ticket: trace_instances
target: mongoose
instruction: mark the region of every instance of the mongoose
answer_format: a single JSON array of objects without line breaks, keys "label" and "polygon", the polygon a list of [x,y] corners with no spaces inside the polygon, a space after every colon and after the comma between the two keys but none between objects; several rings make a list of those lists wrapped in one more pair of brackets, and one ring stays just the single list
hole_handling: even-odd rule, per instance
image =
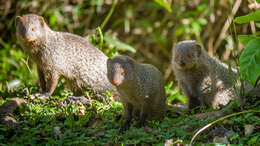
[{"label": "mongoose", "polygon": [[72,90],[76,95],[80,95],[86,86],[91,87],[95,93],[103,95],[108,89],[111,93],[117,94],[116,88],[110,83],[107,77],[107,67],[106,63],[108,58],[105,54],[95,47],[87,40],[80,36],[65,32],[59,32],[51,30],[45,22],[43,17],[33,14],[27,14],[25,15],[16,17],[16,33],[18,42],[22,47],[26,54],[37,64],[38,74],[40,82],[41,87],[44,93],[40,95],[47,98],[52,94],[56,87],[58,81],[60,77],[64,77],[68,81],[70,86]]},{"label": "mongoose", "polygon": [[108,76],[109,80],[112,84],[116,86],[120,95],[120,101],[122,101],[124,109],[124,120],[122,128],[121,126],[121,131],[125,131],[125,130],[129,129],[131,120],[133,115],[139,117],[139,127],[144,126],[147,118],[153,119],[157,119],[163,116],[166,108],[166,98],[165,94],[164,83],[161,72],[155,67],[151,65],[139,63],[133,59],[127,56],[118,56],[112,59],[108,59],[107,67],[108,71]]},{"label": "mongoose", "polygon": [[194,40],[189,40],[187,41],[183,41],[179,43],[173,48],[172,63],[173,71],[180,87],[185,95],[188,99],[188,108],[191,109],[201,105],[205,105],[211,107],[215,109],[223,106],[229,103],[236,95],[237,91],[233,87],[233,83],[232,78],[236,80],[238,79],[237,69],[232,67],[230,73],[228,65],[225,64],[214,58],[209,56],[205,50]]}]

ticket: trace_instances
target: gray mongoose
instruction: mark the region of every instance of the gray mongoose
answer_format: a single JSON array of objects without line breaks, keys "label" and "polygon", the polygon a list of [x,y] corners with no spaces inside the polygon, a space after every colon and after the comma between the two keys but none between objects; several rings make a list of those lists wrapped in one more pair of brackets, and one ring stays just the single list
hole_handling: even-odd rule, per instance
[{"label": "gray mongoose", "polygon": [[38,73],[41,87],[44,93],[40,95],[47,98],[52,94],[56,87],[58,81],[60,77],[64,77],[68,81],[71,88],[75,95],[80,95],[86,86],[91,87],[95,93],[103,95],[101,94],[105,93],[107,89],[114,94],[118,94],[115,87],[110,83],[107,77],[107,67],[106,63],[108,58],[105,54],[98,49],[93,46],[88,40],[76,35],[70,33],[62,32],[58,32],[51,30],[45,22],[43,17],[33,14],[28,14],[16,17],[16,33],[18,42],[22,47],[25,52],[37,65]]},{"label": "gray mongoose", "polygon": [[133,59],[127,56],[119,56],[108,60],[107,66],[108,70],[108,77],[110,82],[117,87],[118,91],[121,95],[119,100],[122,101],[124,108],[124,122],[121,128],[121,132],[127,130],[130,126],[130,122],[133,116],[139,117],[139,126],[144,126],[145,122],[147,118],[152,119],[157,119],[163,116],[165,112],[166,108],[166,98],[164,86],[164,83],[161,72],[155,67],[151,65],[139,63]]},{"label": "gray mongoose", "polygon": [[179,42],[173,49],[172,62],[173,71],[180,87],[185,95],[188,99],[188,104],[189,110],[197,106],[204,105],[211,107],[215,109],[226,105],[235,97],[237,92],[233,86],[232,78],[237,81],[238,78],[237,69],[232,67],[229,73],[229,67],[215,58],[209,56],[205,50],[194,40],[190,40],[186,41]]}]

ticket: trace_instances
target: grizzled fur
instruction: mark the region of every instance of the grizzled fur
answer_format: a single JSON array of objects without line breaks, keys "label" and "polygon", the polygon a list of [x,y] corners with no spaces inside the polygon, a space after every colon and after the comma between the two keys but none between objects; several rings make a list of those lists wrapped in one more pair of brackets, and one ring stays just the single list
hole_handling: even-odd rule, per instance
[{"label": "grizzled fur", "polygon": [[147,117],[154,119],[161,117],[164,113],[166,108],[166,103],[165,105],[166,100],[165,93],[164,84],[161,72],[153,66],[148,64],[142,64],[137,62],[133,59],[129,57],[125,56],[119,56],[108,60],[107,66],[108,70],[108,77],[111,83],[116,86],[120,95],[121,100],[124,106],[125,117],[124,118],[124,123],[121,130],[126,130],[129,128],[131,119],[133,114],[139,117],[140,122],[140,126],[143,126]]},{"label": "grizzled fur", "polygon": [[202,105],[206,105],[210,107],[216,108],[227,104],[236,96],[236,92],[233,87],[232,78],[238,79],[236,68],[232,68],[232,77],[230,73],[227,65],[208,55],[207,52],[195,41],[191,40],[189,41],[183,41],[177,44],[173,49],[173,53],[172,64],[174,73],[180,87],[189,101],[188,105],[190,109]]},{"label": "grizzled fur", "polygon": [[66,78],[74,92],[77,94],[81,94],[84,87],[88,86],[92,88],[95,92],[100,94],[104,93],[108,90],[115,94],[117,94],[115,87],[108,81],[107,76],[107,68],[106,62],[108,57],[99,50],[92,45],[85,39],[79,36],[70,33],[62,32],[58,32],[51,30],[45,22],[43,17],[33,14],[29,14],[21,16],[17,16],[16,21],[16,30],[17,39],[20,45],[21,45],[25,52],[37,65],[39,77],[42,89],[44,90],[44,95],[48,97],[52,94],[60,77]]}]

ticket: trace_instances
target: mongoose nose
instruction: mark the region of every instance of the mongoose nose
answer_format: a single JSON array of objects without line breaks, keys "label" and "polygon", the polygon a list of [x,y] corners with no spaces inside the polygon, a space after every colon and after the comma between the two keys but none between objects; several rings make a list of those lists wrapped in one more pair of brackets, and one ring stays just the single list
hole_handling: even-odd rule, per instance
[{"label": "mongoose nose", "polygon": [[117,81],[116,80],[112,80],[112,83],[115,85],[117,85]]},{"label": "mongoose nose", "polygon": [[27,35],[26,35],[23,37],[27,40],[29,40],[29,36]]}]

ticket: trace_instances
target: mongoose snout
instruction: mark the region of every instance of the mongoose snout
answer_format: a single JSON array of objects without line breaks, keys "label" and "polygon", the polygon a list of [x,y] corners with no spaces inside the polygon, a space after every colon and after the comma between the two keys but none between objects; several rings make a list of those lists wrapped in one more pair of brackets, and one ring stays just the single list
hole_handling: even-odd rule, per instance
[{"label": "mongoose snout", "polygon": [[109,79],[112,84],[116,86],[119,86],[126,81],[124,80],[130,77],[126,77],[130,74],[126,74],[126,70],[130,70],[127,68],[132,68],[130,64],[127,64],[129,63],[125,61],[124,64],[120,63],[118,62],[120,62],[119,57],[112,60],[113,59],[110,59],[108,61],[108,68],[110,68],[108,72],[109,72],[110,76]]}]

